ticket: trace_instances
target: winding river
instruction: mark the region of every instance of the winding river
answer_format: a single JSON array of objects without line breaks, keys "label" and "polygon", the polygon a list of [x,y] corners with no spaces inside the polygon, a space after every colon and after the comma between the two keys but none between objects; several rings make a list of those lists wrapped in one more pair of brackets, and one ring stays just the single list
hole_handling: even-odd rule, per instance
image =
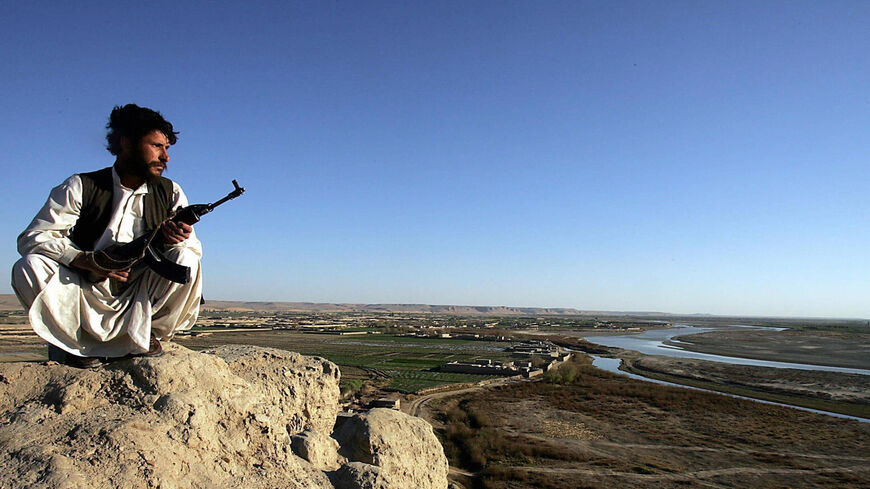
[{"label": "winding river", "polygon": [[861,422],[870,423],[870,419],[826,411],[814,409],[793,405],[758,399],[689,386],[646,377],[629,372],[618,370],[622,360],[618,358],[609,358],[592,355],[593,359],[593,366],[614,373],[636,379],[658,384],[714,393],[730,397],[744,399],[762,403],[775,405],[842,418],[856,420]]},{"label": "winding river", "polygon": [[[713,361],[730,364],[807,370],[826,371],[870,375],[870,370],[853,368],[783,362],[733,357],[689,351],[678,346],[680,341],[672,339],[676,337],[724,329],[725,328],[701,327],[676,324],[674,328],[650,330],[638,334],[617,336],[591,336],[583,338],[590,342],[605,346],[631,350],[650,355],[657,355]],[[747,328],[760,329],[762,327],[738,326]],[[782,328],[763,328],[768,329],[782,330]],[[667,340],[674,344],[666,344]]]},{"label": "winding river", "polygon": [[[673,328],[656,330],[648,330],[640,334],[617,336],[592,336],[584,338],[589,342],[605,346],[636,351],[645,354],[706,360],[741,365],[808,370],[817,370],[870,375],[870,370],[806,364],[770,361],[725,356],[688,351],[677,346],[665,344],[666,340],[678,344],[674,337],[706,332],[723,328],[700,327],[684,325],[677,325]],[[619,370],[621,360],[617,358],[607,358],[593,355],[593,365],[604,370],[648,382],[716,393],[732,397],[746,399],[758,402],[783,406],[806,411],[870,423],[870,419],[762,400],[683,385],[649,378],[632,373]]]}]

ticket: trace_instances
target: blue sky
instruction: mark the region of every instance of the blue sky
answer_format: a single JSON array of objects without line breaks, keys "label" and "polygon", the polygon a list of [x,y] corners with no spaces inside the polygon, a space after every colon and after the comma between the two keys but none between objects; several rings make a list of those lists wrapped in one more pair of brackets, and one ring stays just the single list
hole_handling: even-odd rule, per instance
[{"label": "blue sky", "polygon": [[113,161],[104,148],[104,126],[112,106],[131,102],[160,110],[181,132],[166,175],[181,183],[192,202],[210,202],[226,193],[235,177],[249,192],[196,225],[203,244],[206,299],[416,303],[570,307],[591,310],[649,310],[685,313],[870,317],[868,195],[870,88],[870,3],[860,1],[668,2],[114,2],[13,2],[5,6],[0,35],[1,141],[5,174],[0,218],[1,258],[10,266],[17,258],[15,238],[42,205],[50,189],[72,173],[106,167]]}]

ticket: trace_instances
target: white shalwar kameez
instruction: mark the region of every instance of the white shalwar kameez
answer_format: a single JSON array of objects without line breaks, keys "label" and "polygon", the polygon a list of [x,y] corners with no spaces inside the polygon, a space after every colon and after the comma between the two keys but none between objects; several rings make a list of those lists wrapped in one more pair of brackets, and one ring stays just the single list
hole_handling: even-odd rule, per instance
[{"label": "white shalwar kameez", "polygon": [[[21,303],[28,311],[30,323],[37,334],[46,341],[72,354],[90,357],[116,357],[148,351],[150,334],[162,339],[170,338],[175,332],[191,328],[198,317],[202,284],[199,262],[202,255],[201,244],[194,234],[181,243],[169,247],[165,255],[180,264],[191,267],[191,281],[187,284],[178,284],[165,279],[140,264],[132,269],[125,289],[117,295],[112,294],[109,278],[92,284],[84,274],[68,266],[81,251],[69,238],[71,229],[78,219],[82,204],[82,183],[79,175],[74,175],[51,191],[49,199],[28,227],[18,238],[18,249],[22,257],[13,267],[12,285]],[[129,242],[146,232],[143,199],[148,192],[147,184],[132,190],[124,187],[113,167],[113,206],[109,225],[94,246],[97,251],[113,244]],[[187,198],[179,186],[173,182],[172,209],[188,205]]]}]

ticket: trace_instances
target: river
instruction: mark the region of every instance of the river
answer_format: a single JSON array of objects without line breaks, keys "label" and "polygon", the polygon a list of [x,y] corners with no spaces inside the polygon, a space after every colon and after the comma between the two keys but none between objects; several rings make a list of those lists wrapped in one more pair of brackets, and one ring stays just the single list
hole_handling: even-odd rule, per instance
[{"label": "river", "polygon": [[614,373],[630,377],[631,378],[659,384],[719,394],[735,398],[745,399],[757,402],[781,406],[842,418],[856,420],[861,422],[870,423],[870,419],[826,411],[813,409],[800,406],[763,400],[705,389],[654,379],[646,377],[629,372],[619,370],[621,359],[617,358],[609,358],[592,355],[593,359],[593,366]]},{"label": "river", "polygon": [[[669,340],[673,343],[680,343],[674,337],[706,332],[724,328],[701,327],[677,324],[674,328],[650,330],[638,334],[617,336],[592,336],[583,338],[592,343],[635,351],[645,354],[706,360],[741,365],[808,370],[817,370],[870,375],[870,370],[795,363],[770,361],[724,356],[688,351],[677,346],[664,344]],[[732,397],[746,399],[758,402],[783,406],[843,418],[870,423],[870,419],[763,400],[692,387],[650,378],[619,370],[621,360],[617,358],[608,358],[593,356],[593,365],[598,368],[637,379],[655,383],[716,393]]]},{"label": "river", "polygon": [[[870,375],[870,370],[863,369],[761,360],[726,356],[696,352],[686,350],[678,346],[680,342],[673,337],[695,334],[723,329],[725,328],[702,327],[683,325],[676,325],[672,328],[649,330],[639,334],[615,336],[591,336],[583,338],[589,342],[605,346],[637,351],[644,354],[696,359],[741,365],[837,372]],[[730,326],[759,329],[762,327],[744,326]],[[664,344],[669,340],[677,345]],[[767,329],[782,330],[782,328],[763,328]]]}]

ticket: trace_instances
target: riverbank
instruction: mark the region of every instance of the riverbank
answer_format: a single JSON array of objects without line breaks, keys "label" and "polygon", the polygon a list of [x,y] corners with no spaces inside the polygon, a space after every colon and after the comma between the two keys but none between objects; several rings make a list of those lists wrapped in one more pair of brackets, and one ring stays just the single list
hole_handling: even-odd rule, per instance
[{"label": "riverbank", "polygon": [[870,370],[870,332],[865,333],[837,331],[814,331],[736,328],[676,336],[664,344],[690,351],[731,357],[757,359],[772,361],[832,366]]},{"label": "riverbank", "polygon": [[756,399],[870,419],[870,373],[866,351],[870,346],[870,335],[861,331],[797,330],[751,327],[702,327],[682,325],[668,330],[651,330],[640,334],[617,337],[588,337],[588,341],[619,349],[615,355],[624,360],[622,370],[651,379]]},{"label": "riverbank", "polygon": [[641,376],[677,384],[757,399],[870,419],[870,377],[864,375],[737,365],[689,359],[642,355],[634,352],[624,352],[619,355],[623,362],[621,369]]},{"label": "riverbank", "polygon": [[460,467],[465,476],[457,478],[468,488],[506,489],[653,488],[752,487],[853,488],[865,487],[870,475],[866,438],[870,435],[870,424],[821,415],[704,392],[653,384],[595,369],[582,357],[538,381],[519,383],[433,400],[431,421],[439,433],[452,466]]}]

